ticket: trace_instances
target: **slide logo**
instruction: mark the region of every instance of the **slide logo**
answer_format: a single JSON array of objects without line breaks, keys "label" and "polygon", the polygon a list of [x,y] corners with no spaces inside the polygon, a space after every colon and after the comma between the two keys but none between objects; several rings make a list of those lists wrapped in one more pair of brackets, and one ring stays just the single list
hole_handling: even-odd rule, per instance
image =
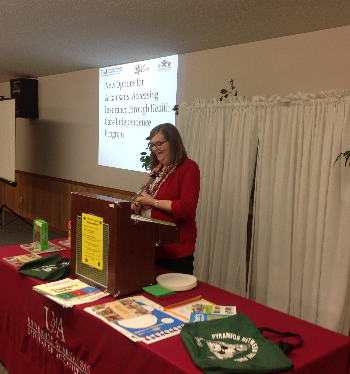
[{"label": "slide logo", "polygon": [[118,66],[120,67],[115,67],[100,69],[101,75],[101,77],[104,77],[114,75],[121,74],[122,72],[122,66]]},{"label": "slide logo", "polygon": [[171,62],[166,60],[161,61],[158,65],[158,70],[167,70],[171,69]]},{"label": "slide logo", "polygon": [[138,74],[143,73],[149,70],[149,68],[147,68],[145,64],[139,64],[135,66],[135,74],[140,75]]}]

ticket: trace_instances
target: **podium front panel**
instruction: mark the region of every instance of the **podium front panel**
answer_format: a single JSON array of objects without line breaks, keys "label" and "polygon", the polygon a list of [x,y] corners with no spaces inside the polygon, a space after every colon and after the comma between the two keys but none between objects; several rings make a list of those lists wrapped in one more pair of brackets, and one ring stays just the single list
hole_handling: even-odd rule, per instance
[{"label": "podium front panel", "polygon": [[[146,222],[134,222],[131,218],[131,205],[129,201],[122,200],[85,192],[86,193],[72,193],[71,222],[72,226],[71,239],[71,276],[79,279],[97,288],[105,290],[115,297],[129,294],[141,291],[143,287],[155,284],[155,247],[157,232],[157,224]],[[103,250],[103,271],[82,263],[82,231],[81,218],[84,213],[103,218],[104,227],[109,229],[104,229]]]}]

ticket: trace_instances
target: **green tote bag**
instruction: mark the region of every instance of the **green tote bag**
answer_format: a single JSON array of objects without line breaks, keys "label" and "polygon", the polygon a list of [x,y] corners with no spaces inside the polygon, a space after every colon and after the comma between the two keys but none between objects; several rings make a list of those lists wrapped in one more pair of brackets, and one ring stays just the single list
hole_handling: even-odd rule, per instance
[{"label": "green tote bag", "polygon": [[47,281],[52,281],[61,279],[66,277],[70,275],[70,258],[62,258],[60,254],[56,253],[51,255],[50,255],[24,263],[18,270],[22,274],[30,276],[39,279]]},{"label": "green tote bag", "polygon": [[[279,345],[272,341],[265,338],[253,322],[243,313],[238,314],[227,318],[185,324],[181,332],[181,337],[193,361],[199,369],[208,374],[231,373],[265,373],[282,371],[291,369],[293,365],[292,361],[285,355]],[[298,345],[302,344],[301,337],[297,334],[290,335],[299,337],[301,342]]]}]

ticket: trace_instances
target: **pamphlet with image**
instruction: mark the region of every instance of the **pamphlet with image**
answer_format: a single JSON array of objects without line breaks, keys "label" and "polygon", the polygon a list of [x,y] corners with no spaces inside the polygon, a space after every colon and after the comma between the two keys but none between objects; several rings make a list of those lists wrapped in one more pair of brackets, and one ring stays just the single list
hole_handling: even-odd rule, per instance
[{"label": "pamphlet with image", "polygon": [[236,306],[227,306],[211,305],[193,304],[189,322],[191,323],[196,322],[212,320],[222,318],[226,318],[233,315],[236,315]]},{"label": "pamphlet with image", "polygon": [[71,248],[71,241],[68,239],[60,241],[59,240],[59,244],[63,245],[64,246]]},{"label": "pamphlet with image", "polygon": [[24,244],[20,245],[20,247],[32,253],[39,253],[43,254],[44,253],[48,253],[66,250],[66,248],[60,246],[53,243],[49,241],[48,243],[48,247],[47,249],[43,249],[37,248],[36,247],[33,243]]},{"label": "pamphlet with image", "polygon": [[236,313],[236,307],[234,306],[227,306],[213,305],[193,304],[192,307],[192,313],[205,313],[216,314],[231,315],[235,315]]},{"label": "pamphlet with image", "polygon": [[10,257],[8,257],[2,258],[6,261],[12,265],[16,267],[20,267],[25,263],[42,257],[36,254],[32,253],[30,254],[21,255]]},{"label": "pamphlet with image", "polygon": [[179,334],[185,322],[165,312],[162,307],[143,296],[135,296],[89,307],[84,309],[89,313],[101,319],[134,342],[142,341],[147,344],[153,343],[173,336]]},{"label": "pamphlet with image", "polygon": [[169,313],[178,316],[188,322],[190,319],[191,314],[193,310],[194,305],[198,306],[196,307],[209,305],[211,306],[215,305],[210,301],[203,299],[200,295],[193,298],[177,303],[169,305],[163,309]]}]

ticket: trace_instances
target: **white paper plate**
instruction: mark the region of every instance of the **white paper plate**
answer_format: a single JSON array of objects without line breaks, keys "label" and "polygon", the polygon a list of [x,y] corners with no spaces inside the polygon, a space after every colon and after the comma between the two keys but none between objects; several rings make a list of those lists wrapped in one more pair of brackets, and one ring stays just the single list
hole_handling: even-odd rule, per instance
[{"label": "white paper plate", "polygon": [[118,321],[118,324],[123,327],[132,328],[143,328],[147,327],[152,326],[157,323],[158,320],[157,317],[151,314],[147,314],[149,315],[145,315],[126,319]]},{"label": "white paper plate", "polygon": [[173,291],[184,291],[189,290],[196,287],[197,285],[197,279],[195,276],[186,274],[176,273],[166,273],[168,274],[164,274],[160,275],[156,278],[159,285],[163,286],[164,287]]}]

